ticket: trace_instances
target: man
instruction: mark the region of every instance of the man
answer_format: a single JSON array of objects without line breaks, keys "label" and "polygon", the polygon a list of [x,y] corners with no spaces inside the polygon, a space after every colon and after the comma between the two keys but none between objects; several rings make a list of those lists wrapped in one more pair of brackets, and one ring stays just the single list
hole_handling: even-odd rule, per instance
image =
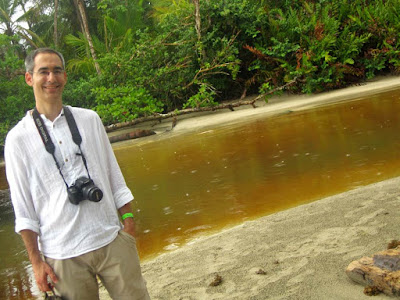
[{"label": "man", "polygon": [[[42,291],[49,291],[54,284],[56,294],[66,299],[98,299],[98,285],[96,275],[101,280],[113,299],[150,299],[141,272],[135,241],[135,225],[131,209],[132,193],[126,185],[101,121],[97,114],[91,110],[63,106],[62,93],[67,80],[64,59],[60,53],[48,48],[34,50],[26,59],[26,83],[33,88],[36,105],[35,110],[29,111],[25,116],[7,135],[5,149],[6,171],[16,218],[16,230],[22,237],[31,262],[38,287]],[[68,116],[73,119],[76,127],[69,124]],[[75,141],[76,135],[82,139],[80,144]],[[123,230],[118,214],[123,218]],[[79,194],[73,195],[73,189]]]}]

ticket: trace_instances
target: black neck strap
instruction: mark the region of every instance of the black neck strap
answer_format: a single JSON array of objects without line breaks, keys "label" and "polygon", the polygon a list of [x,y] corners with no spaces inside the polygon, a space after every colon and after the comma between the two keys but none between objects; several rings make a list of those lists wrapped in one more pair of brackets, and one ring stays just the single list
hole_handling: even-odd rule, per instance
[{"label": "black neck strap", "polygon": [[82,138],[79,132],[77,125],[73,116],[71,112],[68,107],[64,106],[64,114],[66,118],[67,122],[71,132],[74,143],[80,148],[80,146],[82,142]]},{"label": "black neck strap", "polygon": [[[55,156],[55,146],[51,139],[46,127],[39,113],[35,107],[32,114],[36,126],[46,149],[46,151],[52,155],[58,169],[67,187],[69,187],[63,175],[59,164]],[[87,167],[87,163],[80,146],[82,142],[82,138],[72,113],[68,107],[63,106],[65,116],[74,142],[79,148],[80,153],[75,153],[82,157],[83,162],[88,174],[90,180],[90,175]]]}]

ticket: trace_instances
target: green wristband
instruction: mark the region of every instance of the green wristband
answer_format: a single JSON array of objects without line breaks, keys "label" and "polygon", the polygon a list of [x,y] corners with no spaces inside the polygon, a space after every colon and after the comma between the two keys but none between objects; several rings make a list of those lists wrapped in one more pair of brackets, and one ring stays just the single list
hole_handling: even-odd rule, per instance
[{"label": "green wristband", "polygon": [[123,214],[121,218],[123,219],[121,220],[125,220],[127,218],[133,218],[133,214],[131,213],[127,213]]}]

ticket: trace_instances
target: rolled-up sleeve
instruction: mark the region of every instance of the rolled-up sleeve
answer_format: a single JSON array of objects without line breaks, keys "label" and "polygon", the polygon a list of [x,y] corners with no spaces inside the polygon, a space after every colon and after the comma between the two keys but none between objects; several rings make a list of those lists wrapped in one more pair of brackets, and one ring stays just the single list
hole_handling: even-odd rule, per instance
[{"label": "rolled-up sleeve", "polygon": [[20,218],[16,218],[15,225],[15,230],[18,234],[19,233],[23,230],[30,230],[36,232],[38,235],[40,232],[39,222],[31,219],[19,217]]},{"label": "rolled-up sleeve", "polygon": [[12,136],[7,136],[4,154],[7,178],[11,194],[11,199],[13,204],[15,215],[15,231],[18,233],[23,230],[30,230],[39,234],[40,230],[40,225],[35,210],[30,191],[26,165],[22,155],[17,146],[19,141]]}]

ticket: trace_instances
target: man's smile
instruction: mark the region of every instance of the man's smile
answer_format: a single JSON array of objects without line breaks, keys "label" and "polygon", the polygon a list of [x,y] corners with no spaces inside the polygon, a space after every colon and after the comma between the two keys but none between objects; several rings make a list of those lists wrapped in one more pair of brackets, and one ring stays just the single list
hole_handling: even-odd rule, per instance
[{"label": "man's smile", "polygon": [[59,84],[54,84],[50,85],[44,85],[43,88],[45,90],[48,92],[56,92],[60,90],[60,86],[62,85]]}]

